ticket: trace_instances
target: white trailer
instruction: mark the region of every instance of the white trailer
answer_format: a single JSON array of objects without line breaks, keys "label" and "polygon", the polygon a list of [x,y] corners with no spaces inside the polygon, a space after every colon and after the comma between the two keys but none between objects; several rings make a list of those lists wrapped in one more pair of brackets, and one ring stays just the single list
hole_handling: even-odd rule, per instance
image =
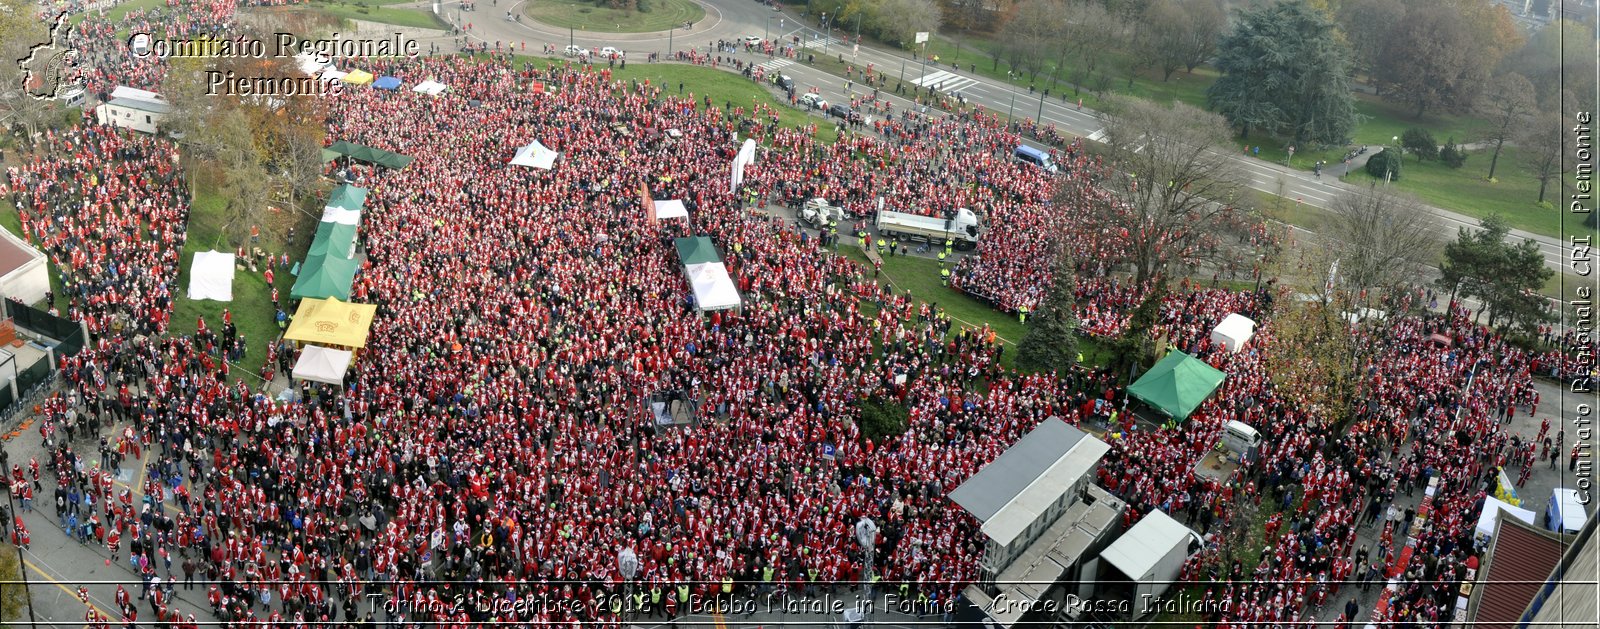
[{"label": "white trailer", "polygon": [[1131,605],[1135,619],[1142,616],[1142,611],[1158,608],[1155,604],[1167,591],[1180,574],[1183,563],[1202,543],[1195,532],[1157,509],[1148,514],[1100,554],[1110,567],[1132,582]]},{"label": "white trailer", "polygon": [[970,250],[976,247],[981,228],[977,217],[970,209],[961,208],[951,217],[947,219],[879,209],[875,224],[880,235],[942,245],[947,239],[953,241],[955,249]]}]

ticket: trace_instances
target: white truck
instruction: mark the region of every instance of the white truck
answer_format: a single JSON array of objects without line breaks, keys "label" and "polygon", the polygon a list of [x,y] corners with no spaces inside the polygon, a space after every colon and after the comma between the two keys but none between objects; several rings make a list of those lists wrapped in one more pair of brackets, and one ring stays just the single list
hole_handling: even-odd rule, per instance
[{"label": "white truck", "polygon": [[799,213],[799,218],[814,229],[821,229],[832,223],[846,222],[846,215],[844,209],[830,204],[826,199],[818,197],[806,201]]},{"label": "white truck", "polygon": [[975,249],[981,230],[979,219],[969,208],[960,208],[949,219],[878,209],[875,225],[880,235],[916,241],[924,241],[936,245],[942,245],[947,239],[953,241],[955,249],[970,250]]}]

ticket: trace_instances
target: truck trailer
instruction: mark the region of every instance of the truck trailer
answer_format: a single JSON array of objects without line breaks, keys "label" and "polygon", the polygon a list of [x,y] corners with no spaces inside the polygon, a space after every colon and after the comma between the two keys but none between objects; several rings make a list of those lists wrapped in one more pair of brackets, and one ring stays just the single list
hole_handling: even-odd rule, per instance
[{"label": "truck trailer", "polygon": [[952,241],[954,248],[961,250],[975,249],[981,230],[979,219],[970,209],[960,208],[948,219],[880,209],[877,214],[875,225],[880,235],[941,245],[947,240]]}]

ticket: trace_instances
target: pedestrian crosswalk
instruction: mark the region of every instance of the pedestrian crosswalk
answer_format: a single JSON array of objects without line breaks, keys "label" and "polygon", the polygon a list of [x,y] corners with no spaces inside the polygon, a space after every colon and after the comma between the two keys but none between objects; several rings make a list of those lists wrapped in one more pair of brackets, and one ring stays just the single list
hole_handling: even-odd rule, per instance
[{"label": "pedestrian crosswalk", "polygon": [[806,48],[817,49],[823,49],[832,46],[843,46],[843,42],[836,38],[826,37],[825,38],[811,39],[803,42],[802,46]]},{"label": "pedestrian crosswalk", "polygon": [[755,66],[765,72],[772,72],[794,64],[794,61],[784,58],[777,58],[759,64]]},{"label": "pedestrian crosswalk", "polygon": [[924,75],[910,81],[915,85],[923,87],[930,87],[939,92],[948,94],[962,91],[979,83],[976,79],[962,76],[946,70],[937,70]]}]

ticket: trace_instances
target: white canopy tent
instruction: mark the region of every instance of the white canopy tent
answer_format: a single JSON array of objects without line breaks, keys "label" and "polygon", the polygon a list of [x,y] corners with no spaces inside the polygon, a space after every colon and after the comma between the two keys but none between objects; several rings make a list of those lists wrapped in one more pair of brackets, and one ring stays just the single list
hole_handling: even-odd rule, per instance
[{"label": "white canopy tent", "polygon": [[713,262],[686,266],[686,273],[690,282],[698,309],[703,312],[736,308],[741,306],[742,302],[736,286],[723,263]]},{"label": "white canopy tent", "polygon": [[226,302],[232,302],[232,285],[235,269],[235,254],[215,251],[196,252],[192,260],[188,293],[189,298],[195,300],[212,300]]},{"label": "white canopy tent", "polygon": [[345,374],[352,360],[352,352],[316,345],[306,345],[292,372],[293,379],[342,385]]},{"label": "white canopy tent", "polygon": [[1535,512],[1513,506],[1492,496],[1486,496],[1480,517],[1477,523],[1475,531],[1478,536],[1488,537],[1494,534],[1498,513],[1504,511],[1508,517],[1513,517],[1531,525],[1535,524]]},{"label": "white canopy tent", "polygon": [[1238,352],[1253,336],[1256,324],[1253,320],[1238,313],[1231,313],[1211,332],[1211,341],[1227,348],[1229,352]]},{"label": "white canopy tent", "polygon": [[348,73],[331,66],[327,66],[321,73],[320,78],[326,81],[336,81],[341,80],[346,77]]},{"label": "white canopy tent", "polygon": [[519,149],[510,163],[514,165],[524,166],[548,170],[552,168],[554,163],[560,154],[536,141],[530,144]]},{"label": "white canopy tent", "polygon": [[329,222],[350,225],[359,225],[361,213],[358,209],[348,209],[332,206],[326,206],[320,222]]},{"label": "white canopy tent", "polygon": [[445,84],[429,79],[420,83],[413,87],[413,91],[427,94],[433,96],[437,96],[445,92],[448,88]]},{"label": "white canopy tent", "polygon": [[681,218],[688,219],[688,214],[687,209],[681,200],[663,200],[657,199],[653,201],[656,211],[656,216],[658,219],[677,218]]},{"label": "white canopy tent", "polygon": [[306,74],[313,76],[317,75],[319,71],[331,65],[330,63],[319,60],[315,54],[307,53],[302,53],[294,56],[295,62],[300,70]]}]

